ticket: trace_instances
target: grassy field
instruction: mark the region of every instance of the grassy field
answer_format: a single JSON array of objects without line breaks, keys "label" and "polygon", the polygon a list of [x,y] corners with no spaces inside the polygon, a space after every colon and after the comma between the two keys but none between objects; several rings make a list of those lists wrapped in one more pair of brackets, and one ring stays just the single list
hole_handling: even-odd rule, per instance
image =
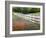
[{"label": "grassy field", "polygon": [[[12,22],[13,20],[12,25],[13,31],[17,31],[24,30],[40,30],[40,24],[34,23],[30,21],[23,19],[18,16],[14,15],[12,15]],[[35,14],[36,15],[39,13]]]}]

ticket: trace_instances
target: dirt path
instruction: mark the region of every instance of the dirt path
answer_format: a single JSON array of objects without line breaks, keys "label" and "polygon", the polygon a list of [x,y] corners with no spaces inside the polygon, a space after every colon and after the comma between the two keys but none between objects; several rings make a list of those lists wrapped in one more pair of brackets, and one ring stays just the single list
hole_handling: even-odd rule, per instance
[{"label": "dirt path", "polygon": [[13,31],[17,31],[20,30],[18,31],[23,30],[39,30],[40,28],[40,24],[33,23],[27,20],[23,19],[19,17],[17,19],[17,16],[15,20],[13,20]]}]

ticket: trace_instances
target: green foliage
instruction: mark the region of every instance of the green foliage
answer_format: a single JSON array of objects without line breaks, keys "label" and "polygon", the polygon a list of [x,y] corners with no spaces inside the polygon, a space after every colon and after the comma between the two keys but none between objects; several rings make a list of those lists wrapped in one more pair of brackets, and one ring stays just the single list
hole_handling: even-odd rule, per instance
[{"label": "green foliage", "polygon": [[38,8],[33,8],[29,11],[32,13],[40,12],[40,9]]},{"label": "green foliage", "polygon": [[12,11],[14,12],[21,13],[25,14],[32,13],[40,12],[40,8],[35,8],[23,7],[13,7]]}]

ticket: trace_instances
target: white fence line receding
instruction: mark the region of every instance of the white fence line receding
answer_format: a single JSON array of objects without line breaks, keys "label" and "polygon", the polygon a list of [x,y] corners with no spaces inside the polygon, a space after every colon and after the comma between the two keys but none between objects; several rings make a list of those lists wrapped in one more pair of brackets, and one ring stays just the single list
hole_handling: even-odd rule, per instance
[{"label": "white fence line receding", "polygon": [[37,16],[30,14],[24,14],[18,13],[14,13],[14,15],[18,16],[26,20],[28,20],[34,23],[36,23],[40,24],[40,16],[41,15]]}]

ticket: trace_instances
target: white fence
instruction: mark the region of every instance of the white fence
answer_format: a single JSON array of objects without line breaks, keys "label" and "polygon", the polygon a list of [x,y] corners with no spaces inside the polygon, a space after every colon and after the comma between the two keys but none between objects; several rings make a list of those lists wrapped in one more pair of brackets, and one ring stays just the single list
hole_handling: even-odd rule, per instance
[{"label": "white fence", "polygon": [[24,14],[18,13],[14,13],[14,15],[16,15],[26,20],[28,20],[34,23],[36,23],[40,24],[40,16],[36,16],[31,14]]},{"label": "white fence", "polygon": [[31,19],[33,23],[37,23],[40,24],[40,16],[32,16]]}]

